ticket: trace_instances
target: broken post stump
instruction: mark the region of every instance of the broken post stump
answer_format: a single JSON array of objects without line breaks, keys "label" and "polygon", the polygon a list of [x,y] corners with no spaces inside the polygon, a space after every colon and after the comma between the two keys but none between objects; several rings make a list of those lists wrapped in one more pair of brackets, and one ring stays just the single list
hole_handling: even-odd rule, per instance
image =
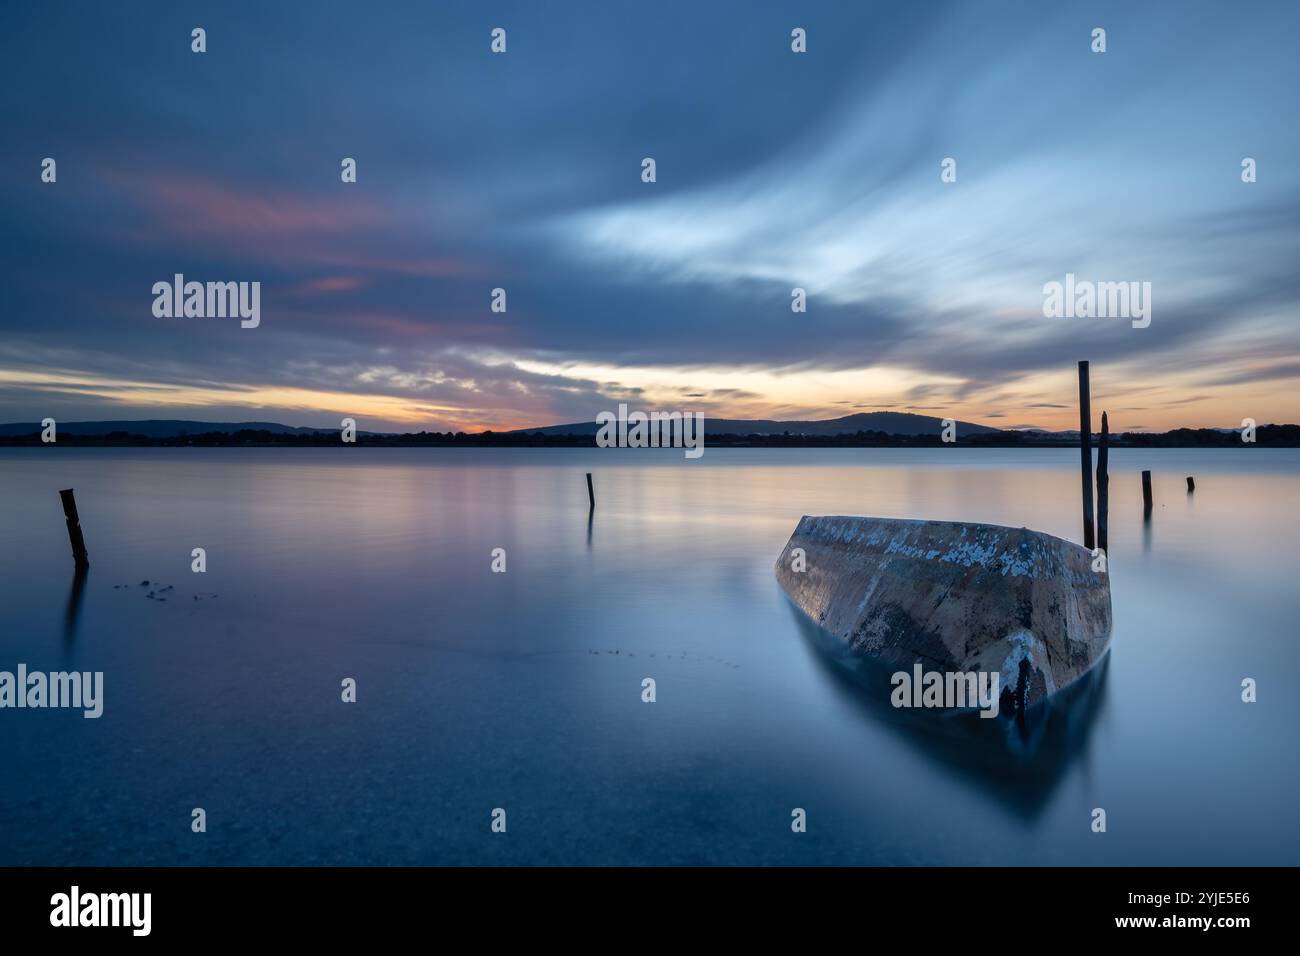
[{"label": "broken post stump", "polygon": [[74,489],[68,488],[59,491],[74,559],[78,568],[88,567],[88,557],[75,500]]},{"label": "broken post stump", "polygon": [[1083,502],[1084,545],[1090,552],[1094,547],[1093,483],[1092,472],[1090,401],[1089,376],[1089,364],[1087,360],[1078,362],[1080,429],[1081,472]]},{"label": "broken post stump", "polygon": [[1187,484],[1187,490],[1189,494],[1195,491],[1195,484],[1193,476],[1187,476],[1186,480]]}]

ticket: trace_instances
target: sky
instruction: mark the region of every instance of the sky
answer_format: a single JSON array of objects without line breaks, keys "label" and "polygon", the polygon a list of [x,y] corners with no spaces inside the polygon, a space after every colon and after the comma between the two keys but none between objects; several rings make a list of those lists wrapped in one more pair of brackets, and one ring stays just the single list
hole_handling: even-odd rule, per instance
[{"label": "sky", "polygon": [[[1297,119],[1299,5],[1291,2],[829,2],[447,3],[5,4],[0,12],[0,276],[0,421],[173,418],[337,427],[343,416],[370,430],[484,431],[589,420],[619,404],[730,417],[816,419],[874,410],[909,411],[1006,427],[1077,428],[1076,361],[1090,360],[1093,411],[1109,410],[1113,431],[1300,421],[1300,124]],[[1151,282],[1151,325],[1139,329],[1125,318],[1046,318],[1043,287],[1070,274],[1094,282]],[[179,273],[188,280],[261,282],[261,321],[154,316],[152,286]],[[207,53],[191,52],[192,28],[206,30]],[[357,160],[357,182],[340,181],[343,158]],[[793,28],[806,30],[806,54],[790,50]],[[806,290],[807,312],[791,311],[793,288]],[[491,311],[492,289],[506,289],[506,312]],[[1241,182],[1244,157],[1255,159],[1257,182]],[[1106,29],[1106,52],[1091,51],[1093,28]],[[57,181],[41,182],[44,158],[56,159]],[[506,52],[489,48],[496,27],[506,30]],[[655,159],[655,182],[642,182],[643,158]],[[956,181],[941,181],[944,159],[956,160]]]}]

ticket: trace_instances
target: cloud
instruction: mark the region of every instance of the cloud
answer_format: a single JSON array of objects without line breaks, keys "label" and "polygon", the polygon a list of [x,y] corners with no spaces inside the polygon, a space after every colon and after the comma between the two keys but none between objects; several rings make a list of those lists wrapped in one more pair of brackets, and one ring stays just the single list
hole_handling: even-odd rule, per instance
[{"label": "cloud", "polygon": [[[29,419],[52,400],[121,411],[128,395],[156,412],[188,386],[210,403],[314,394],[332,414],[338,400],[392,398],[391,414],[482,427],[586,418],[611,398],[694,399],[721,412],[807,417],[846,407],[989,408],[997,416],[1067,420],[1075,361],[1093,361],[1094,401],[1219,417],[1239,399],[1274,419],[1295,418],[1300,290],[1300,172],[1280,160],[1300,146],[1286,116],[1299,70],[1289,47],[1300,13],[1272,5],[1226,21],[1213,3],[1185,3],[1172,37],[1164,13],[1138,5],[1110,9],[1107,22],[1124,41],[1103,58],[1089,54],[1076,16],[1036,3],[801,9],[812,53],[789,53],[789,10],[768,4],[666,2],[641,11],[595,7],[572,19],[527,4],[512,9],[510,56],[484,56],[481,15],[453,5],[357,19],[295,5],[211,12],[211,34],[241,37],[200,64],[173,37],[169,7],[145,4],[127,31],[110,9],[80,8],[75,28],[56,10],[37,7],[0,40],[0,104],[7,119],[0,159],[17,171],[48,152],[60,157],[60,182],[47,188],[16,175],[0,181],[7,241],[0,417]],[[153,320],[147,289],[177,271],[196,278],[263,281],[263,326],[253,333],[204,322]],[[1043,319],[1041,287],[1065,274],[1154,283],[1153,325]],[[1261,181],[1246,186],[1236,174],[1245,150],[1260,158]],[[358,158],[358,183],[339,182],[341,157]],[[489,291],[508,289],[509,312],[488,312]],[[640,159],[655,156],[660,181],[640,183]],[[957,159],[958,182],[940,183],[939,161]],[[792,287],[808,290],[808,312],[790,312]]]},{"label": "cloud", "polygon": [[[1263,366],[1255,366],[1237,369],[1217,375],[1203,381],[1204,385],[1220,385],[1251,384],[1300,378],[1300,359]],[[1189,399],[1185,401],[1197,400],[1209,396],[1199,396],[1198,399]]]}]

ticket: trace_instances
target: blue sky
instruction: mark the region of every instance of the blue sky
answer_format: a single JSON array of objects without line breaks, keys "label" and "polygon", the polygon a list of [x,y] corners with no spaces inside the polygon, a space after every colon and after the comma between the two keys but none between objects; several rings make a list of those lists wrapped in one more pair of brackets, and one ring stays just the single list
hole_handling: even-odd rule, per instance
[{"label": "blue sky", "polygon": [[[926,3],[168,4],[7,6],[0,15],[0,197],[6,297],[0,320],[0,420],[173,417],[334,425],[347,414],[369,428],[482,429],[589,419],[621,402],[732,416],[816,418],[887,407],[1009,425],[1070,426],[1074,362],[1092,360],[1094,399],[1120,429],[1299,420],[1300,177],[1297,173],[1296,3]],[[252,330],[222,319],[155,319],[150,287],[180,271],[187,279],[262,282],[262,325]],[[1088,280],[1152,282],[1152,322],[1044,318],[1042,286],[1070,272]],[[340,182],[341,158],[357,158],[358,182]],[[492,28],[507,29],[507,53],[489,52]],[[790,52],[792,28],[807,29],[807,54]],[[57,183],[40,182],[42,158],[58,160]],[[206,29],[208,53],[191,53],[190,30]],[[1258,161],[1258,182],[1241,183],[1242,157]],[[794,286],[808,290],[808,312],[790,312]],[[488,310],[494,287],[507,289],[508,312]],[[943,158],[957,159],[957,182],[939,181]],[[1107,52],[1090,51],[1090,31],[1106,28]],[[641,160],[655,158],[657,182],[641,182]]]}]

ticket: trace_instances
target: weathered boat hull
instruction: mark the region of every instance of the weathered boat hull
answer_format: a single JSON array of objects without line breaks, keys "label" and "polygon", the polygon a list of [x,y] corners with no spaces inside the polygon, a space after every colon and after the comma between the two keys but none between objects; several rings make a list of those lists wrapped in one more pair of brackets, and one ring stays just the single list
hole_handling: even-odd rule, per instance
[{"label": "weathered boat hull", "polygon": [[[777,579],[794,604],[847,650],[891,668],[910,672],[917,662],[929,671],[998,673],[1000,687],[1021,711],[1082,677],[1106,653],[1111,634],[1111,606],[1108,574],[1093,570],[1093,556],[1081,546],[1030,529],[978,524],[843,516],[803,517],[776,564]],[[795,549],[803,550],[802,571]]]}]

